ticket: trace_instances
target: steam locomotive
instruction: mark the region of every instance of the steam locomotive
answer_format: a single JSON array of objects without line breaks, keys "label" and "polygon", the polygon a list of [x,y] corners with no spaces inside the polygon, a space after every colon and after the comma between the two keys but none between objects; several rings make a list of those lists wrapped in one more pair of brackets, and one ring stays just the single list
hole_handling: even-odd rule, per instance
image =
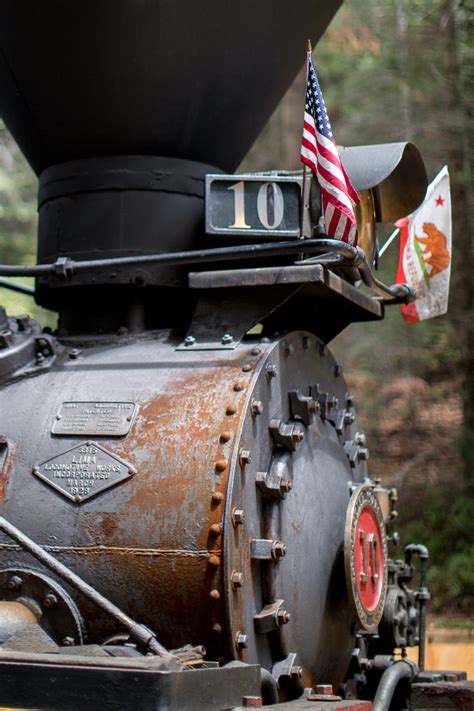
[{"label": "steam locomotive", "polygon": [[[0,704],[16,707],[70,709],[218,709],[286,703],[285,708],[371,709],[406,703],[410,681],[423,679],[428,550],[409,545],[398,560],[388,557],[395,534],[386,531],[395,515],[396,494],[367,473],[368,449],[343,372],[326,345],[351,322],[383,319],[384,306],[414,297],[405,285],[387,286],[375,278],[376,224],[406,215],[422,201],[427,182],[422,157],[411,143],[343,149],[343,163],[361,197],[358,248],[327,238],[320,223],[320,188],[297,173],[232,174],[298,70],[309,27],[316,42],[339,6],[338,0],[242,3],[133,0],[67,2],[4,1],[0,9],[0,112],[39,178],[38,264],[30,267],[0,265],[0,276],[36,276],[36,302],[59,313],[58,331],[53,334],[25,315],[0,314]],[[420,648],[419,667],[404,658],[407,646]],[[420,582],[415,579],[414,557],[420,557]],[[28,291],[27,287],[3,280],[2,285]]]}]

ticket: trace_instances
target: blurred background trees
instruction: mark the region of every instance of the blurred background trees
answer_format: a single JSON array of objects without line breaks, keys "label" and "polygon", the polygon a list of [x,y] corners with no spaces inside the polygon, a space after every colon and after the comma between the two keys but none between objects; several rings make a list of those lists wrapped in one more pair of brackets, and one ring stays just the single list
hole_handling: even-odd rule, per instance
[{"label": "blurred background trees", "polygon": [[[465,613],[474,607],[474,502],[474,380],[473,267],[472,114],[474,1],[470,0],[355,0],[345,3],[313,55],[337,142],[344,145],[413,140],[422,151],[430,180],[446,162],[450,168],[453,204],[453,232],[454,254],[449,315],[416,325],[404,325],[397,307],[388,308],[384,323],[353,325],[334,342],[333,349],[343,363],[352,389],[357,393],[359,414],[369,437],[371,474],[397,486],[401,495],[399,528],[405,542],[412,539],[429,544],[433,559],[431,578],[435,604],[446,612]],[[35,258],[36,204],[36,181],[6,129],[0,125],[0,262],[33,263]],[[305,75],[303,68],[244,162],[241,170],[298,169]],[[45,325],[54,325],[54,316],[37,308],[30,299],[1,290],[0,300],[13,314],[28,311]],[[394,281],[398,255],[395,243],[381,260],[380,277],[389,283]],[[381,226],[379,237],[381,244],[393,226]]]}]

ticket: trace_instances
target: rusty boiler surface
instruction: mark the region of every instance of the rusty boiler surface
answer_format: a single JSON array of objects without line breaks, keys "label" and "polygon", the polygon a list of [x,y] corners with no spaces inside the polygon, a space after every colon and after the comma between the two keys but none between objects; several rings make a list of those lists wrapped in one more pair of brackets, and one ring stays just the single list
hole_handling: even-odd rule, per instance
[{"label": "rusty boiler surface", "polygon": [[[225,618],[221,571],[223,518],[230,457],[250,384],[259,358],[251,355],[251,346],[233,352],[179,353],[173,344],[160,340],[115,348],[84,349],[78,361],[67,361],[53,372],[35,381],[33,393],[30,380],[14,385],[1,394],[13,404],[8,417],[2,400],[1,432],[13,442],[17,450],[1,503],[2,513],[42,545],[46,545],[61,559],[127,612],[157,631],[162,642],[172,648],[190,642],[214,649],[215,631]],[[137,470],[133,476],[89,499],[76,504],[31,474],[34,467],[90,439],[129,463]],[[55,417],[64,402],[97,402],[136,402],[137,412],[127,437],[104,437],[93,434],[59,436],[51,434]],[[85,616],[94,621],[88,635],[93,642],[117,631],[97,611],[81,601]],[[14,547],[5,540],[1,551],[6,566],[14,557]],[[220,649],[227,656],[230,650]]]},{"label": "rusty boiler surface", "polygon": [[[0,513],[51,552],[131,616],[154,630],[162,643],[171,649],[188,643],[205,645],[210,659],[255,661],[270,669],[273,663],[295,651],[304,669],[306,687],[318,681],[338,681],[346,669],[353,643],[352,618],[345,604],[345,590],[340,558],[345,514],[349,498],[348,481],[364,478],[365,463],[351,470],[344,449],[344,439],[355,435],[355,419],[345,432],[337,434],[334,417],[313,416],[304,424],[290,402],[290,392],[327,392],[338,398],[342,408],[348,389],[334,361],[315,336],[297,332],[275,342],[242,343],[233,351],[178,351],[168,335],[118,346],[84,347],[78,359],[65,359],[51,371],[32,381],[17,382],[0,392],[0,432],[11,441],[14,452],[0,504]],[[70,464],[78,448],[93,442],[107,452],[102,456],[128,462],[134,473],[95,494],[76,501],[34,474],[34,467],[51,461]],[[91,403],[91,412],[100,410],[99,404],[135,403],[137,407],[127,435],[102,436],[96,419],[70,420],[82,433],[53,435],[54,424],[65,403]],[[87,623],[88,641],[98,643],[120,631],[95,607],[69,590]],[[254,618],[274,599],[283,599],[288,613],[286,623],[264,632]],[[293,486],[280,497],[267,496],[258,481],[276,466],[284,469]],[[3,537],[0,541],[0,568],[17,564],[38,566]],[[287,556],[260,555],[254,545],[261,539],[283,543]],[[286,424],[303,432],[291,447],[284,435]]]}]

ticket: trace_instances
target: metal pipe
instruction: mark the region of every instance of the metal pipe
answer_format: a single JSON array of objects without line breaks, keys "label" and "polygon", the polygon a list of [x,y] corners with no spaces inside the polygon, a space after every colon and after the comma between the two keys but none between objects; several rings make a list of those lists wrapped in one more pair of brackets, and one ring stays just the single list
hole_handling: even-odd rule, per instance
[{"label": "metal pipe", "polygon": [[0,529],[24,549],[38,560],[52,572],[64,580],[121,624],[128,632],[131,639],[153,653],[170,660],[176,660],[159,642],[153,632],[144,626],[139,624],[98,592],[98,591],[69,569],[4,518],[0,516]]},{"label": "metal pipe", "polygon": [[388,711],[398,684],[403,680],[411,681],[418,675],[419,671],[417,666],[404,658],[388,667],[384,672],[377,687],[377,691],[372,706],[372,711]]},{"label": "metal pipe", "polygon": [[[269,671],[265,667],[260,667],[261,679],[261,694],[265,706],[279,703],[278,687],[277,682]],[[224,668],[244,667],[248,666],[246,663],[239,660],[233,660],[226,664]]]},{"label": "metal pipe", "polygon": [[430,598],[430,594],[428,588],[428,578],[429,552],[426,546],[419,544],[411,544],[406,546],[404,550],[405,556],[405,561],[410,565],[413,554],[417,554],[420,559],[420,586],[416,594],[417,599],[419,603],[419,656],[418,663],[420,670],[424,671],[425,663],[426,635],[427,607],[427,603]]},{"label": "metal pipe", "polygon": [[[414,301],[416,297],[414,290],[406,284],[396,284],[389,286],[385,284],[376,278],[366,260],[363,249],[353,247],[344,243],[344,247],[351,249],[350,253],[339,248],[332,250],[347,259],[347,263],[339,262],[340,266],[352,267],[358,269],[360,277],[366,286],[384,298],[386,304],[388,295],[391,303],[409,303]],[[306,265],[318,263],[318,257],[314,257],[295,263],[301,265]],[[337,240],[326,240],[328,241],[337,242]]]},{"label": "metal pipe", "polygon": [[75,261],[66,257],[61,257],[53,264],[40,264],[32,266],[16,265],[0,265],[0,276],[42,276],[54,274],[68,278],[77,272],[93,269],[100,269],[108,267],[131,266],[142,264],[161,264],[178,265],[195,264],[242,259],[257,258],[263,256],[282,256],[299,253],[303,250],[308,253],[324,253],[328,251],[334,251],[344,255],[350,260],[358,259],[357,250],[350,245],[338,240],[319,238],[303,240],[291,240],[269,243],[176,252],[94,260]]},{"label": "metal pipe", "polygon": [[17,283],[18,282],[11,282],[6,279],[0,278],[0,287],[2,287],[13,291],[31,296],[33,296],[35,292],[34,287]]}]

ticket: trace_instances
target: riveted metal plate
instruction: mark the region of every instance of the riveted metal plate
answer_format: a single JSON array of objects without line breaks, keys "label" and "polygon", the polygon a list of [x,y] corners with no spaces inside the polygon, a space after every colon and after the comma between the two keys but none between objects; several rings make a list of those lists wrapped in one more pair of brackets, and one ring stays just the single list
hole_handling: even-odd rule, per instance
[{"label": "riveted metal plate", "polygon": [[67,401],[62,403],[56,415],[52,428],[52,433],[56,435],[109,436],[123,436],[128,434],[138,406],[132,402],[87,402]]},{"label": "riveted metal plate", "polygon": [[80,503],[132,476],[136,471],[132,465],[113,454],[97,443],[88,441],[71,448],[49,459],[33,468],[33,473],[60,493],[76,503]]}]

